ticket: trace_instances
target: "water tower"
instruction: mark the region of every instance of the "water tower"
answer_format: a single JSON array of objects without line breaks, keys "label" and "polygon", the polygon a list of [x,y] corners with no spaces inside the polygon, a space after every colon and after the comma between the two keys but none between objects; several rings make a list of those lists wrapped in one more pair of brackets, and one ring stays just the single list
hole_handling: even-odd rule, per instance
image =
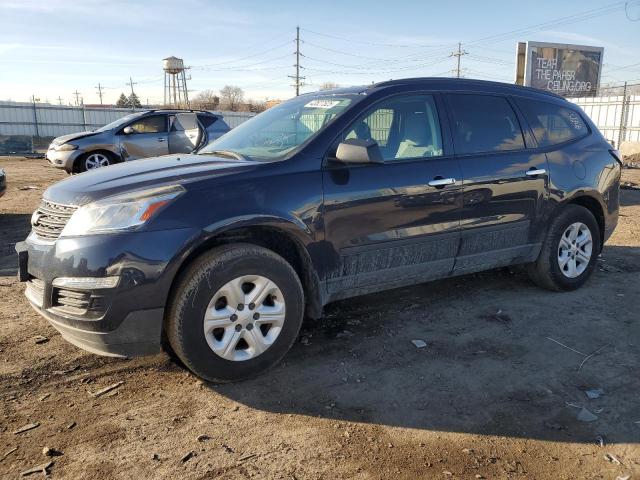
[{"label": "water tower", "polygon": [[164,78],[164,105],[180,108],[189,108],[188,92],[187,88],[184,61],[180,58],[173,56],[163,59],[163,69],[165,73]]}]

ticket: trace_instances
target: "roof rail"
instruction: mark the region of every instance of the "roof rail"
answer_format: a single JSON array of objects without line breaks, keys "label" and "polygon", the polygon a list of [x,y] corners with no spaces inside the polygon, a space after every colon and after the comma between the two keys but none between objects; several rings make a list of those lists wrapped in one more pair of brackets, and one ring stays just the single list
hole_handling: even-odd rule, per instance
[{"label": "roof rail", "polygon": [[562,99],[565,99],[561,95],[541,89],[508,83],[476,79],[453,78],[443,77],[414,77],[416,78],[411,78],[392,80],[376,83],[370,86],[370,88],[386,87],[400,85],[405,85],[418,84],[426,82],[450,82],[462,84],[467,84],[471,85],[476,84],[483,85],[491,85],[518,90],[522,89],[532,91],[543,94]]}]

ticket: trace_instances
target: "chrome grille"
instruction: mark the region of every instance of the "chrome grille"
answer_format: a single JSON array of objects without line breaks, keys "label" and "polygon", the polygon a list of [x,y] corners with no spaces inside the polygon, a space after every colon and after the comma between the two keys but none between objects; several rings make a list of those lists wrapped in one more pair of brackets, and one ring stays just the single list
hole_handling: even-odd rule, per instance
[{"label": "chrome grille", "polygon": [[25,294],[30,301],[37,306],[42,308],[43,304],[44,294],[44,288],[45,286],[43,281],[33,277],[31,277],[26,283],[26,287]]},{"label": "chrome grille", "polygon": [[103,314],[107,307],[106,299],[102,296],[96,295],[89,291],[75,290],[71,290],[64,288],[58,288],[54,287],[52,299],[52,312],[66,314],[77,316],[82,316],[86,318],[93,317],[98,317]]},{"label": "chrome grille", "polygon": [[54,240],[58,238],[64,227],[69,220],[71,216],[78,207],[58,204],[44,200],[32,216],[31,223],[33,232],[39,237],[46,240]]},{"label": "chrome grille", "polygon": [[91,302],[91,292],[87,291],[78,291],[59,288],[55,288],[54,291],[53,307],[70,314],[79,315],[83,315],[90,308]]}]

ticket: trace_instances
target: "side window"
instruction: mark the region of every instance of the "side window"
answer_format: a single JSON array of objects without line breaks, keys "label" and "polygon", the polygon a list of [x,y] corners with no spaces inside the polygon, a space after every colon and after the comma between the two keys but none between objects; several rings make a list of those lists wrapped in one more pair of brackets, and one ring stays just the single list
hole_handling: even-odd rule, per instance
[{"label": "side window", "polygon": [[525,146],[522,132],[516,115],[506,99],[498,96],[467,94],[452,94],[447,96],[452,116],[452,130],[455,149],[457,154],[468,154],[523,149]]},{"label": "side window", "polygon": [[554,145],[585,136],[589,131],[588,128],[581,116],[572,109],[541,101],[518,98],[517,103],[523,112],[532,128],[539,145],[543,147]]},{"label": "side window", "polygon": [[136,133],[163,133],[167,131],[166,120],[166,115],[152,115],[139,120],[129,125],[131,126]]},{"label": "side window", "polygon": [[171,127],[171,131],[181,131],[198,129],[197,118],[195,114],[191,113],[187,113],[183,114],[177,114],[173,119]]},{"label": "side window", "polygon": [[215,123],[218,118],[218,117],[212,115],[198,114],[198,119],[204,128],[207,128],[214,123]]},{"label": "side window", "polygon": [[438,116],[434,99],[431,95],[413,95],[393,98],[378,105],[355,122],[348,129],[344,138],[370,139],[376,141],[380,149],[384,160],[430,157],[443,155],[442,138]]}]

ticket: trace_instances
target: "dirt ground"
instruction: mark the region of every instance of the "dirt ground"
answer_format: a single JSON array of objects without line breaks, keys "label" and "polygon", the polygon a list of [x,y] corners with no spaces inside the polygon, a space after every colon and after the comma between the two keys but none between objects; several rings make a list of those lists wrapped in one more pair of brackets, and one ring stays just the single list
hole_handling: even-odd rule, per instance
[{"label": "dirt ground", "polygon": [[[324,320],[304,326],[303,335],[281,365],[256,380],[230,385],[204,384],[164,355],[122,361],[88,354],[71,345],[30,308],[15,277],[14,243],[27,237],[30,216],[47,185],[66,176],[43,161],[3,157],[0,166],[7,171],[9,187],[0,204],[0,477],[20,479],[20,472],[51,462],[50,478],[138,478],[411,479],[451,478],[608,479],[640,478],[640,190],[623,190],[620,226],[605,248],[594,276],[581,291],[554,294],[535,287],[521,271],[505,269],[436,282],[336,303],[327,308]],[[640,170],[625,170],[626,179],[640,184]],[[124,383],[98,398],[91,394],[118,382]],[[601,397],[590,400],[584,391],[602,388]],[[578,419],[583,407],[592,414],[591,423]],[[62,455],[47,457],[43,453],[44,446],[60,451]],[[428,346],[419,350],[410,341],[422,339]],[[21,433],[14,432],[31,423],[39,426]],[[26,478],[42,478],[41,472]]]}]

